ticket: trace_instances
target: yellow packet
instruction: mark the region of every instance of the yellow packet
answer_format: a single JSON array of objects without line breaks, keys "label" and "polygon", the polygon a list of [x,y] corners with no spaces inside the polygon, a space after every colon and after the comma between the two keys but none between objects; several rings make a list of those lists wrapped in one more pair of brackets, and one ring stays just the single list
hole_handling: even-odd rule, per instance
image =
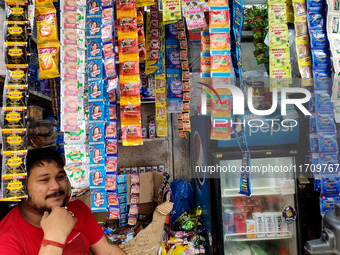
[{"label": "yellow packet", "polygon": [[180,0],[162,0],[163,8],[163,21],[164,23],[168,22],[172,23],[181,19],[182,17],[181,8],[181,4]]},{"label": "yellow packet", "polygon": [[272,91],[272,87],[276,87],[280,89],[282,87],[286,87],[290,84],[291,72],[290,68],[287,65],[286,67],[278,68],[274,68],[270,69],[270,91]]},{"label": "yellow packet", "polygon": [[270,27],[269,28],[269,38],[271,47],[276,47],[283,46],[288,47],[289,40],[288,33],[288,29],[286,25],[275,25]]},{"label": "yellow packet", "polygon": [[57,24],[56,17],[56,10],[53,5],[47,5],[49,6],[40,7],[35,9],[35,13],[37,30],[37,41],[38,43],[46,41],[57,40],[58,40]]},{"label": "yellow packet", "polygon": [[160,137],[167,137],[168,135],[168,125],[167,121],[158,121],[157,124],[157,136]]},{"label": "yellow packet", "polygon": [[163,120],[167,119],[167,106],[165,102],[161,102],[156,104],[156,120]]},{"label": "yellow packet", "polygon": [[39,78],[42,79],[46,79],[55,78],[60,76],[58,68],[59,58],[59,50],[60,46],[59,41],[48,41],[44,43],[39,43],[37,47],[38,49],[39,69]]},{"label": "yellow packet", "polygon": [[294,10],[292,2],[292,0],[287,0],[286,3],[286,10],[287,22],[292,23],[294,22]]},{"label": "yellow packet", "polygon": [[271,67],[274,68],[282,68],[286,66],[290,65],[290,57],[289,48],[271,48],[269,51],[269,62]]},{"label": "yellow packet", "polygon": [[117,10],[117,19],[119,19],[127,17],[136,18],[136,22],[137,20],[137,14],[136,9],[133,9],[129,10]]},{"label": "yellow packet", "polygon": [[53,0],[35,0],[35,6],[36,8],[41,6],[48,5],[53,5]]},{"label": "yellow packet", "polygon": [[286,11],[286,7],[285,3],[283,4],[273,4],[268,6],[269,10],[268,9],[269,25],[270,26],[277,24],[286,24],[287,20]]}]

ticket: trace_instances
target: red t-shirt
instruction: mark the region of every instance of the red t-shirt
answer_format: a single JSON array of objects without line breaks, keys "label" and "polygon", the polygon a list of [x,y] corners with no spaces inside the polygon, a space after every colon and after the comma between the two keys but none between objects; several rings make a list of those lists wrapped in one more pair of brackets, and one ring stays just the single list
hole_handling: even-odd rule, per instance
[{"label": "red t-shirt", "polygon": [[[36,255],[39,253],[41,242],[43,238],[43,230],[30,224],[23,219],[19,211],[19,207],[15,207],[0,223],[0,255]],[[74,213],[75,217],[77,217],[77,222],[74,227],[65,244],[66,246],[63,251],[63,255],[87,255],[90,245],[94,244],[100,240],[104,234],[90,210],[83,202],[77,200],[66,204],[68,210]]]}]

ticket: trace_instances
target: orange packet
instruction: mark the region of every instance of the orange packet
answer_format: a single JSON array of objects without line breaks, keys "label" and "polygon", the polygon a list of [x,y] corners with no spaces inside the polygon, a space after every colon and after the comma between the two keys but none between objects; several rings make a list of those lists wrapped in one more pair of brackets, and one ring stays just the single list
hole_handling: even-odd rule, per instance
[{"label": "orange packet", "polygon": [[38,48],[39,70],[39,78],[42,79],[48,79],[58,77],[60,76],[58,68],[59,58],[59,50],[60,46],[59,41],[50,41],[43,43],[39,43],[37,47]]},{"label": "orange packet", "polygon": [[37,41],[38,43],[46,41],[57,40],[58,40],[57,24],[56,17],[56,10],[53,5],[46,5],[48,6],[40,7],[35,9],[36,24],[37,28]]}]

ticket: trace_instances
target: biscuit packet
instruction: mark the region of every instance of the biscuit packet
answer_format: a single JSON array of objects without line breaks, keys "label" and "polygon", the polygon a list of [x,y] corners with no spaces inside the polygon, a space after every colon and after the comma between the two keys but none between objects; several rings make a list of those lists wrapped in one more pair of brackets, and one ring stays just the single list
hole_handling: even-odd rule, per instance
[{"label": "biscuit packet", "polygon": [[38,48],[39,70],[39,78],[42,79],[46,79],[55,78],[60,76],[58,68],[59,60],[59,50],[60,46],[59,41],[48,41],[43,43],[39,43],[37,47]]},{"label": "biscuit packet", "polygon": [[36,19],[37,33],[37,41],[38,43],[46,41],[58,40],[57,22],[56,17],[56,10],[53,5],[47,5],[47,6],[36,8],[35,15]]}]

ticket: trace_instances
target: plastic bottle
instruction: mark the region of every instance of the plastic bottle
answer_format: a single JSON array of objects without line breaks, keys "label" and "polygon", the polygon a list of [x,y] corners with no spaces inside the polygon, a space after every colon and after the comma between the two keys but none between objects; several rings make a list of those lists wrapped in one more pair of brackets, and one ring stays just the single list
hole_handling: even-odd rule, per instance
[{"label": "plastic bottle", "polygon": [[245,219],[246,219],[244,216],[243,205],[242,201],[237,201],[236,204],[234,219],[235,223],[235,232],[238,233],[245,233],[245,227],[246,227],[245,223]]},{"label": "plastic bottle", "polygon": [[259,196],[255,196],[254,199],[254,204],[252,212],[254,213],[258,212],[262,213],[263,211],[263,204],[261,198]]},{"label": "plastic bottle", "polygon": [[269,196],[267,196],[267,211],[270,212],[274,212],[275,210],[275,202],[273,197]]},{"label": "plastic bottle", "polygon": [[287,250],[285,248],[281,248],[280,251],[280,255],[288,255]]}]

